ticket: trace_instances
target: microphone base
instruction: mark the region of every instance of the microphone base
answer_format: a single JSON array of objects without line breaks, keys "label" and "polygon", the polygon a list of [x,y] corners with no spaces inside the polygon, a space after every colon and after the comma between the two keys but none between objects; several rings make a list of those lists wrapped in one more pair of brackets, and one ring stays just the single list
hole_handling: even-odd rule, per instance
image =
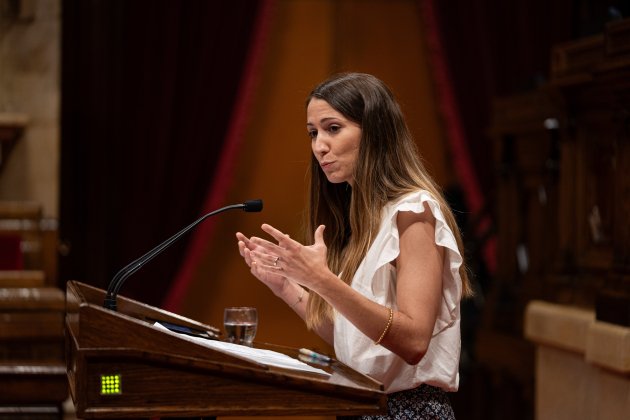
[{"label": "microphone base", "polygon": [[103,307],[109,309],[113,311],[117,311],[117,304],[116,297],[114,296],[107,295],[105,298],[104,302]]}]

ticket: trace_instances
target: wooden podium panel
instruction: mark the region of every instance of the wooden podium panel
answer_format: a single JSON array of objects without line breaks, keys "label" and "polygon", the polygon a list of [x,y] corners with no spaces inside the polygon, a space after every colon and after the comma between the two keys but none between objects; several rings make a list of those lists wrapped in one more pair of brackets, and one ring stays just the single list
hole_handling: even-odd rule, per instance
[{"label": "wooden podium panel", "polygon": [[[328,375],[269,366],[241,358],[233,354],[209,348],[172,333],[163,331],[153,325],[157,320],[213,333],[218,332],[215,328],[139,302],[118,296],[118,312],[102,307],[105,291],[72,280],[67,286],[66,344],[67,375],[78,418],[181,417],[256,415],[344,415],[385,413],[386,397],[381,384],[335,360],[326,365],[312,365],[326,371]],[[298,358],[298,349],[255,343],[255,347],[271,350]]]}]

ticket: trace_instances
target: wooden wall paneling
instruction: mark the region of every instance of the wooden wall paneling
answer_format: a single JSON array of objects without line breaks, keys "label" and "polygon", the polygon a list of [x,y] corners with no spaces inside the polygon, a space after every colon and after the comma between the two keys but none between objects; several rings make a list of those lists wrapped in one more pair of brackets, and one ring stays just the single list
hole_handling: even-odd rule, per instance
[{"label": "wooden wall paneling", "polygon": [[566,63],[561,71],[552,72],[551,84],[564,98],[571,127],[563,141],[563,164],[561,199],[565,211],[575,211],[573,223],[562,224],[560,235],[566,257],[563,274],[573,285],[573,302],[588,307],[598,306],[598,317],[604,316],[608,320],[630,325],[630,284],[627,279],[630,271],[628,261],[630,237],[627,221],[630,207],[628,154],[630,102],[630,49],[626,46],[630,35],[630,20],[609,23],[603,35],[571,44],[557,46],[554,50],[555,57],[591,57],[587,60],[564,59],[555,61]]}]

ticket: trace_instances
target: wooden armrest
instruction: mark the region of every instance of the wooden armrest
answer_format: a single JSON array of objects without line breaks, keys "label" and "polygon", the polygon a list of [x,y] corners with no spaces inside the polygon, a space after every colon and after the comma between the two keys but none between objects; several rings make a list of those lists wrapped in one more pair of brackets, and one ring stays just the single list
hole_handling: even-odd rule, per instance
[{"label": "wooden armrest", "polygon": [[0,288],[9,288],[14,287],[18,288],[35,287],[43,287],[45,284],[45,273],[41,270],[0,270]]},{"label": "wooden armrest", "polygon": [[0,219],[32,219],[39,220],[42,216],[42,208],[41,203],[24,201],[0,201]]},{"label": "wooden armrest", "polygon": [[12,287],[10,288],[0,288],[0,310],[39,310],[37,311],[50,310],[63,312],[65,308],[65,296],[62,290],[54,287],[40,287],[20,288]]}]

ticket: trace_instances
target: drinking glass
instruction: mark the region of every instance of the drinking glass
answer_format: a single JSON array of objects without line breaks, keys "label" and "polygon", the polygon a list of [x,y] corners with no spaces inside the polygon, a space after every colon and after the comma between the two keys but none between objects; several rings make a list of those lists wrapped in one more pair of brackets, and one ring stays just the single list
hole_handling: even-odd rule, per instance
[{"label": "drinking glass", "polygon": [[224,309],[224,325],[227,341],[233,343],[251,346],[256,334],[258,320],[256,307],[228,307]]}]

